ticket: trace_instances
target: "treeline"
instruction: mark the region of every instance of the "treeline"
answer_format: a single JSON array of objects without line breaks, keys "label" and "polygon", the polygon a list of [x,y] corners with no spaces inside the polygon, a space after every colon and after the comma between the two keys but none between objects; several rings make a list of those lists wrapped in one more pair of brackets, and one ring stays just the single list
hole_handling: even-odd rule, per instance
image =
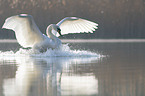
[{"label": "treeline", "polygon": [[[75,16],[90,20],[95,22],[99,24],[99,29],[95,32],[92,34],[72,34],[66,35],[60,38],[145,38],[145,0],[0,0],[0,28],[3,24],[5,19],[10,16],[15,15],[22,13],[24,13],[31,14],[34,18],[37,24],[42,32],[45,33],[46,27],[51,23],[56,23],[62,19],[67,16]],[[7,38],[15,38],[15,37],[14,33],[9,31],[9,30],[0,29],[0,39]]]}]

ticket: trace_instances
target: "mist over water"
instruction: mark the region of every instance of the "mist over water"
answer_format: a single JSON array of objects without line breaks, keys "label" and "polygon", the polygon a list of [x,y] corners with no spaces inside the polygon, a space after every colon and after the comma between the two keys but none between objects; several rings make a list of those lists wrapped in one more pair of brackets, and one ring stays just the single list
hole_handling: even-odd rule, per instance
[{"label": "mist over water", "polygon": [[8,56],[20,57],[18,56],[22,56],[26,57],[24,56],[37,57],[96,57],[100,58],[101,56],[101,55],[94,52],[82,50],[71,50],[69,46],[67,45],[69,44],[62,44],[62,46],[58,49],[47,49],[47,51],[42,53],[38,51],[30,49],[25,49],[21,48],[17,51],[15,52],[11,50],[12,51],[6,51],[4,52],[0,51],[0,57],[6,56],[10,57]]}]

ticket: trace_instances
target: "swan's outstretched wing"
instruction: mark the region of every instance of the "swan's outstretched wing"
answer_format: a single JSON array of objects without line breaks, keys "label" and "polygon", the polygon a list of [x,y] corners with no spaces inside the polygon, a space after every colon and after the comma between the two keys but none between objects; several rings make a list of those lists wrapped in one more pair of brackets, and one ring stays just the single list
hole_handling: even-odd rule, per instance
[{"label": "swan's outstretched wing", "polygon": [[22,15],[18,15],[7,18],[2,28],[10,29],[14,31],[15,31],[16,38],[19,44],[24,47],[32,47],[37,43],[41,42],[44,38],[43,34],[42,34],[37,26],[34,21],[32,16],[30,15],[24,14],[20,14]]},{"label": "swan's outstretched wing", "polygon": [[91,21],[90,21],[83,19],[75,17],[67,17],[63,19],[59,22],[56,24],[60,27],[62,35],[72,33],[78,33],[83,32],[90,33],[88,32],[93,33],[94,30],[98,28],[98,26],[97,28],[98,24]]}]

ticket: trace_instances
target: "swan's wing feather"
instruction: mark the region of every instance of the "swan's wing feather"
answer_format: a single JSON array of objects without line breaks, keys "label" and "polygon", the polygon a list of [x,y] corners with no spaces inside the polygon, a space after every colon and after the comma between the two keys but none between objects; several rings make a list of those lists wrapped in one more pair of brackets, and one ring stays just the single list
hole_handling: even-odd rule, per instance
[{"label": "swan's wing feather", "polygon": [[96,30],[94,29],[98,29],[98,24],[88,20],[79,18],[77,17],[67,17],[63,19],[59,22],[56,24],[60,27],[62,34],[62,35],[72,33],[78,33],[83,32],[90,33],[88,32],[92,33],[94,33],[92,32]]},{"label": "swan's wing feather", "polygon": [[4,24],[2,28],[8,29],[12,29],[11,30],[15,31],[16,38],[19,44],[24,47],[33,47],[36,43],[41,42],[44,38],[43,34],[42,34],[37,26],[34,21],[32,16],[30,15],[15,15],[17,16],[13,16],[6,19]]}]

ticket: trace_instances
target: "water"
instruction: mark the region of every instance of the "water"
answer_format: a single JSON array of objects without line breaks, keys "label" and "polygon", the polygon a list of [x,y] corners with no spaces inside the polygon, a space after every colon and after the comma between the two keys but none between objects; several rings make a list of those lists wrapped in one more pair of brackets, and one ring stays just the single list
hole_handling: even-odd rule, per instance
[{"label": "water", "polygon": [[63,50],[59,51],[59,56],[56,56],[56,54],[51,54],[51,57],[48,53],[55,52],[57,50],[48,50],[47,53],[39,55],[40,54],[36,54],[30,55],[28,51],[20,48],[20,47],[16,42],[11,43],[7,42],[3,43],[0,43],[0,53],[1,51],[0,58],[0,96],[144,96],[145,94],[145,64],[144,65],[145,59],[145,46],[144,42],[101,42],[83,42],[71,43],[71,41],[68,45],[64,45],[66,49],[65,52],[70,53],[65,55]]}]

